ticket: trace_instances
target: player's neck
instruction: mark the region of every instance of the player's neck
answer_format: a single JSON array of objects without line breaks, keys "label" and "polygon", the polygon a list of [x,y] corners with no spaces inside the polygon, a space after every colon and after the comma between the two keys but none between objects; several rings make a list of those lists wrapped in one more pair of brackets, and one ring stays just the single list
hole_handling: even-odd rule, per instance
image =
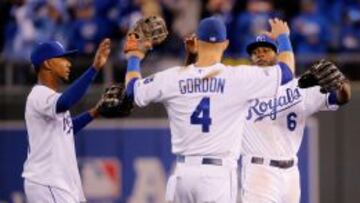
[{"label": "player's neck", "polygon": [[219,54],[212,53],[208,54],[200,54],[199,53],[198,58],[195,64],[196,67],[207,67],[221,62],[222,54]]},{"label": "player's neck", "polygon": [[47,71],[43,71],[45,72],[40,72],[38,75],[38,83],[56,91],[59,89],[59,84],[58,79],[53,76],[51,72]]}]

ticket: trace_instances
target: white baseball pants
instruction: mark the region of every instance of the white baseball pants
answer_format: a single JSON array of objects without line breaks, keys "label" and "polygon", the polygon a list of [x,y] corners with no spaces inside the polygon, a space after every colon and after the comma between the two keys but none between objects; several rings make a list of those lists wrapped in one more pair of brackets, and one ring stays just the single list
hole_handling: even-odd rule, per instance
[{"label": "white baseball pants", "polygon": [[241,203],[300,203],[300,177],[298,168],[296,163],[294,166],[285,169],[272,166],[268,165],[269,161],[265,161],[264,164],[259,164],[251,163],[250,157],[243,157],[242,159],[240,188],[241,186],[240,195]]},{"label": "white baseball pants", "polygon": [[236,162],[234,161],[235,165],[231,164],[232,166],[226,164],[219,166],[220,165],[202,164],[201,161],[202,157],[192,157],[190,158],[186,157],[186,161],[183,163],[177,163],[175,171],[173,175],[171,175],[168,181],[166,195],[166,201],[173,203],[236,203],[237,187],[237,181]]},{"label": "white baseball pants", "polygon": [[67,192],[58,188],[50,186],[39,184],[25,179],[24,182],[24,188],[26,196],[28,203],[79,203]]}]

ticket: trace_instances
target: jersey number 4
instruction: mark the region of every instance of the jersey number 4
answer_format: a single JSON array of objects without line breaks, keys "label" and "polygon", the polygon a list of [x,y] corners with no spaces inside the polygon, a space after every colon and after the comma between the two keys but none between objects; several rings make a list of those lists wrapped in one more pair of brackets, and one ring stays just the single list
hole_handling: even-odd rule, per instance
[{"label": "jersey number 4", "polygon": [[190,121],[191,124],[197,124],[202,126],[202,132],[209,132],[210,128],[211,123],[212,125],[212,120],[210,117],[210,98],[208,97],[204,97],[197,106],[194,112],[192,113]]}]

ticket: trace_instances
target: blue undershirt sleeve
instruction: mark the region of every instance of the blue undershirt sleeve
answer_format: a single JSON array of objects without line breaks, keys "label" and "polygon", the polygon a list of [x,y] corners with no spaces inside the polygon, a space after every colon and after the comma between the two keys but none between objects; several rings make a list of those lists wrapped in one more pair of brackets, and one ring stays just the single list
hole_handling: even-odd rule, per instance
[{"label": "blue undershirt sleeve", "polygon": [[56,106],[56,113],[59,113],[64,112],[68,110],[81,99],[92,82],[96,76],[98,71],[93,67],[90,67],[85,73],[84,72],[80,78],[79,78],[64,91],[58,100]]},{"label": "blue undershirt sleeve", "polygon": [[[140,60],[139,58],[135,56],[130,56],[127,62],[127,72],[139,72],[140,74]],[[127,84],[126,88],[126,92],[127,96],[133,100],[134,100],[134,88],[135,82],[140,78],[132,78]]]},{"label": "blue undershirt sleeve", "polygon": [[132,102],[134,99],[134,88],[135,82],[140,78],[135,78],[131,79],[128,83],[126,87],[126,94],[130,99],[131,97]]},{"label": "blue undershirt sleeve", "polygon": [[88,124],[93,120],[93,118],[90,114],[89,112],[85,112],[77,116],[72,118],[73,127],[73,131],[74,135],[76,134]]},{"label": "blue undershirt sleeve", "polygon": [[292,72],[289,67],[285,63],[281,62],[277,63],[279,64],[281,71],[281,85],[283,85],[287,83],[293,79],[293,75]]},{"label": "blue undershirt sleeve", "polygon": [[338,105],[338,103],[336,91],[332,91],[332,93],[331,91],[328,97],[328,104],[333,105]]}]

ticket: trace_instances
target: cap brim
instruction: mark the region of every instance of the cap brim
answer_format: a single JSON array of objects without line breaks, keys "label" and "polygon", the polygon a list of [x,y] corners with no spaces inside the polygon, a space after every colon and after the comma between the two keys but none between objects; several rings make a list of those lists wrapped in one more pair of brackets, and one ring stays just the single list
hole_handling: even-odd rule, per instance
[{"label": "cap brim", "polygon": [[256,42],[249,44],[246,49],[247,53],[250,55],[251,55],[253,50],[258,47],[268,47],[272,49],[277,53],[277,48],[274,44],[267,42]]},{"label": "cap brim", "polygon": [[67,51],[63,54],[55,56],[55,57],[59,58],[60,57],[67,57],[72,56],[78,53],[78,50],[70,50],[68,51]]}]

